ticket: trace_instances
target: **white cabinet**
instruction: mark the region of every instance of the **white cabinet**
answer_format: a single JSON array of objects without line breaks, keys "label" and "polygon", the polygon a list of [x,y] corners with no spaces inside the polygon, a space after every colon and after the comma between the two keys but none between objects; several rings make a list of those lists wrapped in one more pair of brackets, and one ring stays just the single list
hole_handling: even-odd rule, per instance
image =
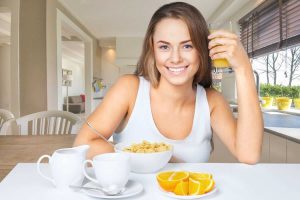
[{"label": "white cabinet", "polygon": [[287,142],[287,162],[290,163],[300,163],[300,144],[289,140]]},{"label": "white cabinet", "polygon": [[265,132],[263,136],[263,140],[262,149],[260,161],[262,163],[268,163],[270,160],[270,134],[266,132]]},{"label": "white cabinet", "polygon": [[286,163],[287,146],[287,142],[285,138],[280,137],[273,134],[270,134],[269,138],[270,140],[270,147],[269,154],[270,152],[269,158],[269,162],[272,163]]}]

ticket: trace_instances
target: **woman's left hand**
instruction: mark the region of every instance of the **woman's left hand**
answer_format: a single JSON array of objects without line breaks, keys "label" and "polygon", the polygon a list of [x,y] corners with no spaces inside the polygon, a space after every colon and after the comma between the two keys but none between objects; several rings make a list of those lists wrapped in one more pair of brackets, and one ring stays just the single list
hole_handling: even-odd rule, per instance
[{"label": "woman's left hand", "polygon": [[251,69],[251,65],[248,56],[243,47],[240,41],[238,36],[236,34],[223,30],[217,30],[212,33],[208,36],[209,42],[209,43],[208,47],[210,51],[210,56],[212,60],[216,59],[225,58],[230,64],[232,68],[236,71],[237,71],[248,68],[250,66]]}]

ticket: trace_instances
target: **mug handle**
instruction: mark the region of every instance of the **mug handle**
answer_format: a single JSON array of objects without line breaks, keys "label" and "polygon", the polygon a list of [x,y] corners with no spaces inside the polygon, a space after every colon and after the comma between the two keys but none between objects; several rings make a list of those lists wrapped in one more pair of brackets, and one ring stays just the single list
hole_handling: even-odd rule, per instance
[{"label": "mug handle", "polygon": [[51,158],[49,155],[44,155],[40,157],[37,162],[37,170],[40,175],[47,180],[51,182],[55,185],[55,183],[54,179],[51,178],[42,173],[42,171],[40,169],[40,165],[41,161],[45,158],[48,158],[49,162]]},{"label": "mug handle", "polygon": [[82,170],[83,168],[83,173],[86,178],[91,181],[95,183],[97,183],[99,182],[95,179],[89,176],[86,171],[86,165],[87,163],[91,164],[94,168],[93,163],[93,161],[91,160],[86,160],[83,162],[83,166]]}]

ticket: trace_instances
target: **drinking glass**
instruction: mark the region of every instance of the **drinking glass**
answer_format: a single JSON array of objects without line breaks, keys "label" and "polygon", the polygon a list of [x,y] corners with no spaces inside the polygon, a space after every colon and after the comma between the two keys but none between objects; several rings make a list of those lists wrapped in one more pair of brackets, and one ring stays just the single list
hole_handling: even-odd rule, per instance
[{"label": "drinking glass", "polygon": [[[216,73],[219,73],[232,72],[232,70],[228,61],[224,58],[219,58],[221,59],[216,59],[212,60],[213,71]],[[209,23],[209,29],[212,34],[214,31],[222,29],[222,30],[226,30],[232,32],[232,22],[230,21],[226,21],[228,22],[219,22]]]}]

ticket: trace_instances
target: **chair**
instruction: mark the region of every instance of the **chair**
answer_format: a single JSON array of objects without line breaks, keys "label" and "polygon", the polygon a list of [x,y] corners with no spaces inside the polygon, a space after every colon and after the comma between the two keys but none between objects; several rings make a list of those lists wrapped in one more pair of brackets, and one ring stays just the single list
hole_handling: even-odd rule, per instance
[{"label": "chair", "polygon": [[13,113],[12,113],[9,111],[4,109],[0,109],[0,135],[5,135],[8,127],[7,125],[9,124],[8,122],[14,119],[14,117]]},{"label": "chair", "polygon": [[77,129],[79,124],[81,124],[81,120],[80,117],[72,113],[64,111],[43,111],[41,112],[35,113],[24,116],[17,119],[16,118],[16,122],[19,128],[19,134],[22,135],[45,135],[60,134],[64,134],[77,133],[75,132]]}]

